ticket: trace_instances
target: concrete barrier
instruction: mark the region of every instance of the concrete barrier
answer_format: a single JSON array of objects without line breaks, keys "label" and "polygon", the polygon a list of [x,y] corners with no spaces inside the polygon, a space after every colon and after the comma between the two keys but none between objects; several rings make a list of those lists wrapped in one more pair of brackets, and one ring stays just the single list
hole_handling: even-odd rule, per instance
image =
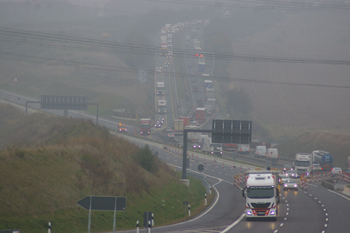
[{"label": "concrete barrier", "polygon": [[336,185],[333,184],[333,180],[322,180],[322,186],[323,186],[329,189],[334,190],[334,186]]},{"label": "concrete barrier", "polygon": [[345,186],[343,190],[343,194],[349,195],[350,197],[350,188],[349,188]]}]

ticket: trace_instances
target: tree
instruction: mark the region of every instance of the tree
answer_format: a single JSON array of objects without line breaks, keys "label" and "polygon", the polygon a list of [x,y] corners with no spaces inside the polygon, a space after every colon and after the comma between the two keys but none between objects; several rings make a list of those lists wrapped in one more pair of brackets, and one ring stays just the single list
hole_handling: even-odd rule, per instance
[{"label": "tree", "polygon": [[148,144],[147,144],[139,150],[134,157],[134,160],[143,168],[151,173],[156,173],[158,170],[159,169],[155,156],[150,148]]}]

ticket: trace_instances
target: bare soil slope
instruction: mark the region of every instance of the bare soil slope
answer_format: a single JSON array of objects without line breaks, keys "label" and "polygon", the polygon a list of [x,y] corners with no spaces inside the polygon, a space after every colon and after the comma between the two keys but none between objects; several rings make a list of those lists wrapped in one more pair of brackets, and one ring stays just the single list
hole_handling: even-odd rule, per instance
[{"label": "bare soil slope", "polygon": [[295,154],[303,152],[310,153],[314,150],[324,150],[330,152],[334,160],[333,166],[338,166],[344,169],[347,168],[348,156],[350,156],[350,135],[338,134],[330,132],[322,131],[311,131],[313,132],[306,133],[294,139],[286,141],[282,143],[277,146],[279,153],[282,157],[294,158]]}]

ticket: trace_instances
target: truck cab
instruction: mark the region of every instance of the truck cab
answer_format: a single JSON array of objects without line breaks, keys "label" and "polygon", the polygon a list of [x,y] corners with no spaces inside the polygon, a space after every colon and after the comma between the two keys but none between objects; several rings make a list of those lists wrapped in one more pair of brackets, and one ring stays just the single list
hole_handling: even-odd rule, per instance
[{"label": "truck cab", "polygon": [[223,154],[222,145],[221,143],[212,143],[210,144],[211,154],[215,155],[220,156]]},{"label": "truck cab", "polygon": [[127,129],[126,124],[122,123],[119,123],[118,126],[118,132],[127,132]]},{"label": "truck cab", "polygon": [[246,200],[246,221],[250,220],[254,218],[268,219],[277,220],[279,197],[279,181],[278,172],[266,171],[252,171],[245,174],[247,176],[246,187],[242,191],[242,195]]}]

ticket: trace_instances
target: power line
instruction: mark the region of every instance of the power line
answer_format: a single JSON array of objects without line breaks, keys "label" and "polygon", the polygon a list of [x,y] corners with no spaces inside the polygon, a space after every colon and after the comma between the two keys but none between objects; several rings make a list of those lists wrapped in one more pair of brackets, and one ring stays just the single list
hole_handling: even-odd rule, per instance
[{"label": "power line", "polygon": [[[126,43],[107,41],[67,36],[58,35],[13,29],[5,28],[0,28],[0,40],[6,41],[17,41],[17,43],[30,43],[26,41],[30,39],[35,40],[35,43],[44,43],[51,42],[62,43],[62,47],[71,45],[80,46],[85,46],[90,49],[92,45],[97,48],[106,48],[123,49],[123,52],[134,53],[153,53],[161,51],[159,46],[149,46]],[[288,63],[317,64],[346,65],[350,65],[350,61],[344,60],[316,59],[281,57],[265,56],[231,53],[219,53],[207,51],[202,51],[198,53],[202,53],[206,58],[210,58],[218,60],[231,60],[255,62],[265,62]],[[193,50],[173,49],[174,56],[190,56],[197,53],[198,51]]]},{"label": "power line", "polygon": [[261,1],[257,0],[253,1],[245,0],[232,0],[229,2],[224,3],[220,2],[208,1],[183,0],[146,0],[151,2],[168,3],[172,3],[184,5],[189,5],[209,7],[214,7],[237,8],[241,8],[264,9],[272,9],[291,10],[314,11],[346,11],[350,10],[350,4],[337,4],[315,3],[297,2],[273,1],[263,0]]},{"label": "power line", "polygon": [[[86,62],[68,61],[60,59],[41,57],[26,56],[13,54],[8,54],[0,53],[6,60],[11,59],[16,61],[21,60],[30,62],[35,63],[41,63],[45,62],[52,61],[66,65],[75,66],[86,66],[87,68],[100,69],[117,70],[123,72],[133,73],[139,70],[138,68],[121,67],[110,65],[91,63]],[[283,82],[277,81],[264,80],[260,80],[241,78],[232,78],[217,76],[210,76],[211,79],[218,80],[235,81],[240,82],[262,84],[269,84],[269,85],[273,84],[295,86],[321,87],[328,88],[333,88],[350,89],[350,86],[325,85],[325,84],[300,83]],[[169,72],[163,71],[166,75],[171,74],[175,77],[182,77],[189,74],[185,73],[173,72]],[[148,73],[154,74],[156,70],[144,70]]]}]

